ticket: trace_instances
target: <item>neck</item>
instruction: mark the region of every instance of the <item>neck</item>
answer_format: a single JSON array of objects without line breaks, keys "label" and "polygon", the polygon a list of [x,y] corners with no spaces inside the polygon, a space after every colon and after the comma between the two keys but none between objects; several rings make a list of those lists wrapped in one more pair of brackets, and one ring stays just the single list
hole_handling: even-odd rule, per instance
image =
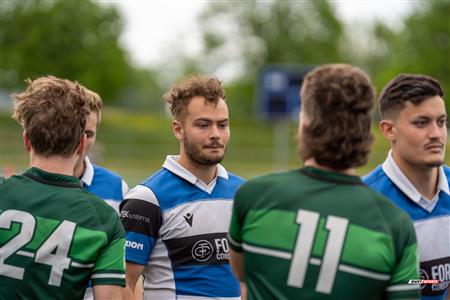
[{"label": "neck", "polygon": [[178,163],[189,171],[199,179],[205,183],[206,184],[208,184],[215,178],[217,169],[217,165],[202,165],[192,161],[183,153],[181,153],[179,158]]},{"label": "neck", "polygon": [[321,169],[328,171],[342,174],[347,175],[355,175],[355,169],[353,168],[349,168],[341,170],[337,170],[324,165],[319,164],[314,158],[309,158],[304,161],[304,166],[309,166]]},{"label": "neck", "polygon": [[86,166],[85,162],[84,157],[80,157],[77,162],[74,168],[74,176],[78,178],[81,178],[84,173]]},{"label": "neck", "polygon": [[392,156],[397,165],[405,176],[406,176],[420,194],[424,197],[429,200],[435,196],[437,189],[439,169],[438,167],[427,167],[419,168],[416,166],[412,166],[406,162],[400,159],[396,159],[395,153],[392,152]]},{"label": "neck", "polygon": [[60,156],[55,155],[47,157],[40,156],[35,154],[31,152],[30,155],[30,167],[35,167],[43,170],[50,173],[56,173],[66,175],[73,176],[76,159],[74,156],[67,158]]}]

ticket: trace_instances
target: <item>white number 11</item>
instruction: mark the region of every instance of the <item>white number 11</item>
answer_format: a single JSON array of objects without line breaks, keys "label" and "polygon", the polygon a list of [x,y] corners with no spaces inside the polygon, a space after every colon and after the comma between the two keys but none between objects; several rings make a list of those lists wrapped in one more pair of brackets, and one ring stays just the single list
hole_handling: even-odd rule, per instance
[{"label": "white number 11", "polygon": [[[293,287],[302,288],[304,283],[306,273],[310,258],[313,245],[316,235],[317,228],[320,218],[320,214],[316,212],[300,209],[297,213],[296,222],[300,227],[289,271],[287,284]],[[329,215],[327,218],[325,226],[329,232],[319,274],[315,290],[322,293],[330,294],[333,286],[337,270],[343,247],[345,237],[348,226],[348,219]]]}]

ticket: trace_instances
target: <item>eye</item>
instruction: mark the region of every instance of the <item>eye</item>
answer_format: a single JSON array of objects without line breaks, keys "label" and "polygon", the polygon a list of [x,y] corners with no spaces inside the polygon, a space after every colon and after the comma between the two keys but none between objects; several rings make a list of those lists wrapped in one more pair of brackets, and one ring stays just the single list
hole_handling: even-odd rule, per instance
[{"label": "eye", "polygon": [[224,129],[228,128],[229,124],[228,126],[228,123],[220,123],[218,126],[219,128]]},{"label": "eye", "polygon": [[413,121],[413,123],[416,127],[421,128],[425,127],[427,125],[428,121],[424,120],[415,120],[417,121]]},{"label": "eye", "polygon": [[197,123],[197,127],[198,127],[202,129],[204,129],[208,127],[208,123]]},{"label": "eye", "polygon": [[85,131],[85,133],[87,137],[88,138],[92,138],[94,136],[94,132],[90,131]]},{"label": "eye", "polygon": [[447,125],[447,119],[439,119],[437,122],[437,123],[439,127],[443,127]]}]

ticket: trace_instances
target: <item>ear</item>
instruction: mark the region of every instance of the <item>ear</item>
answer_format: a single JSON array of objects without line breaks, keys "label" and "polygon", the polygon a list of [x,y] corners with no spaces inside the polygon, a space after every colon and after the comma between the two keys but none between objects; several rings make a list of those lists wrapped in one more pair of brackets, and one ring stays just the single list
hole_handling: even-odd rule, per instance
[{"label": "ear", "polygon": [[86,134],[83,134],[80,139],[80,142],[78,147],[76,151],[76,154],[79,156],[84,156],[86,152],[87,141],[87,137]]},{"label": "ear", "polygon": [[175,120],[173,120],[172,125],[172,130],[175,137],[180,141],[182,141],[184,138],[184,130],[182,125],[179,121]]},{"label": "ear", "polygon": [[22,134],[24,146],[27,152],[30,152],[32,149],[31,143],[28,137],[26,132],[24,131],[23,130],[23,134]]},{"label": "ear", "polygon": [[391,142],[394,142],[396,137],[395,124],[393,120],[388,119],[386,120],[381,120],[379,124],[379,127],[381,132],[385,138]]}]

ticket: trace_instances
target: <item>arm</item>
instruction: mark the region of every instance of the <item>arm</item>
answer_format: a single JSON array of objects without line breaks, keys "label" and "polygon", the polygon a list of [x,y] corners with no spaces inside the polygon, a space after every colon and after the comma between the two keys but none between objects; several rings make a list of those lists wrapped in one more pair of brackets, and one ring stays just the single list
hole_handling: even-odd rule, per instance
[{"label": "arm", "polygon": [[232,249],[230,249],[230,261],[232,269],[236,276],[241,282],[245,282],[244,273],[244,268],[243,261],[244,261],[242,253],[237,252]]},{"label": "arm", "polygon": [[135,299],[135,294],[134,296],[136,284],[139,278],[143,271],[144,267],[143,265],[127,262],[126,265],[126,286],[124,290],[124,299],[126,300],[131,299]]},{"label": "arm", "polygon": [[122,299],[122,288],[121,286],[111,285],[97,285],[93,287],[94,300],[103,299],[112,299],[110,300]]}]

